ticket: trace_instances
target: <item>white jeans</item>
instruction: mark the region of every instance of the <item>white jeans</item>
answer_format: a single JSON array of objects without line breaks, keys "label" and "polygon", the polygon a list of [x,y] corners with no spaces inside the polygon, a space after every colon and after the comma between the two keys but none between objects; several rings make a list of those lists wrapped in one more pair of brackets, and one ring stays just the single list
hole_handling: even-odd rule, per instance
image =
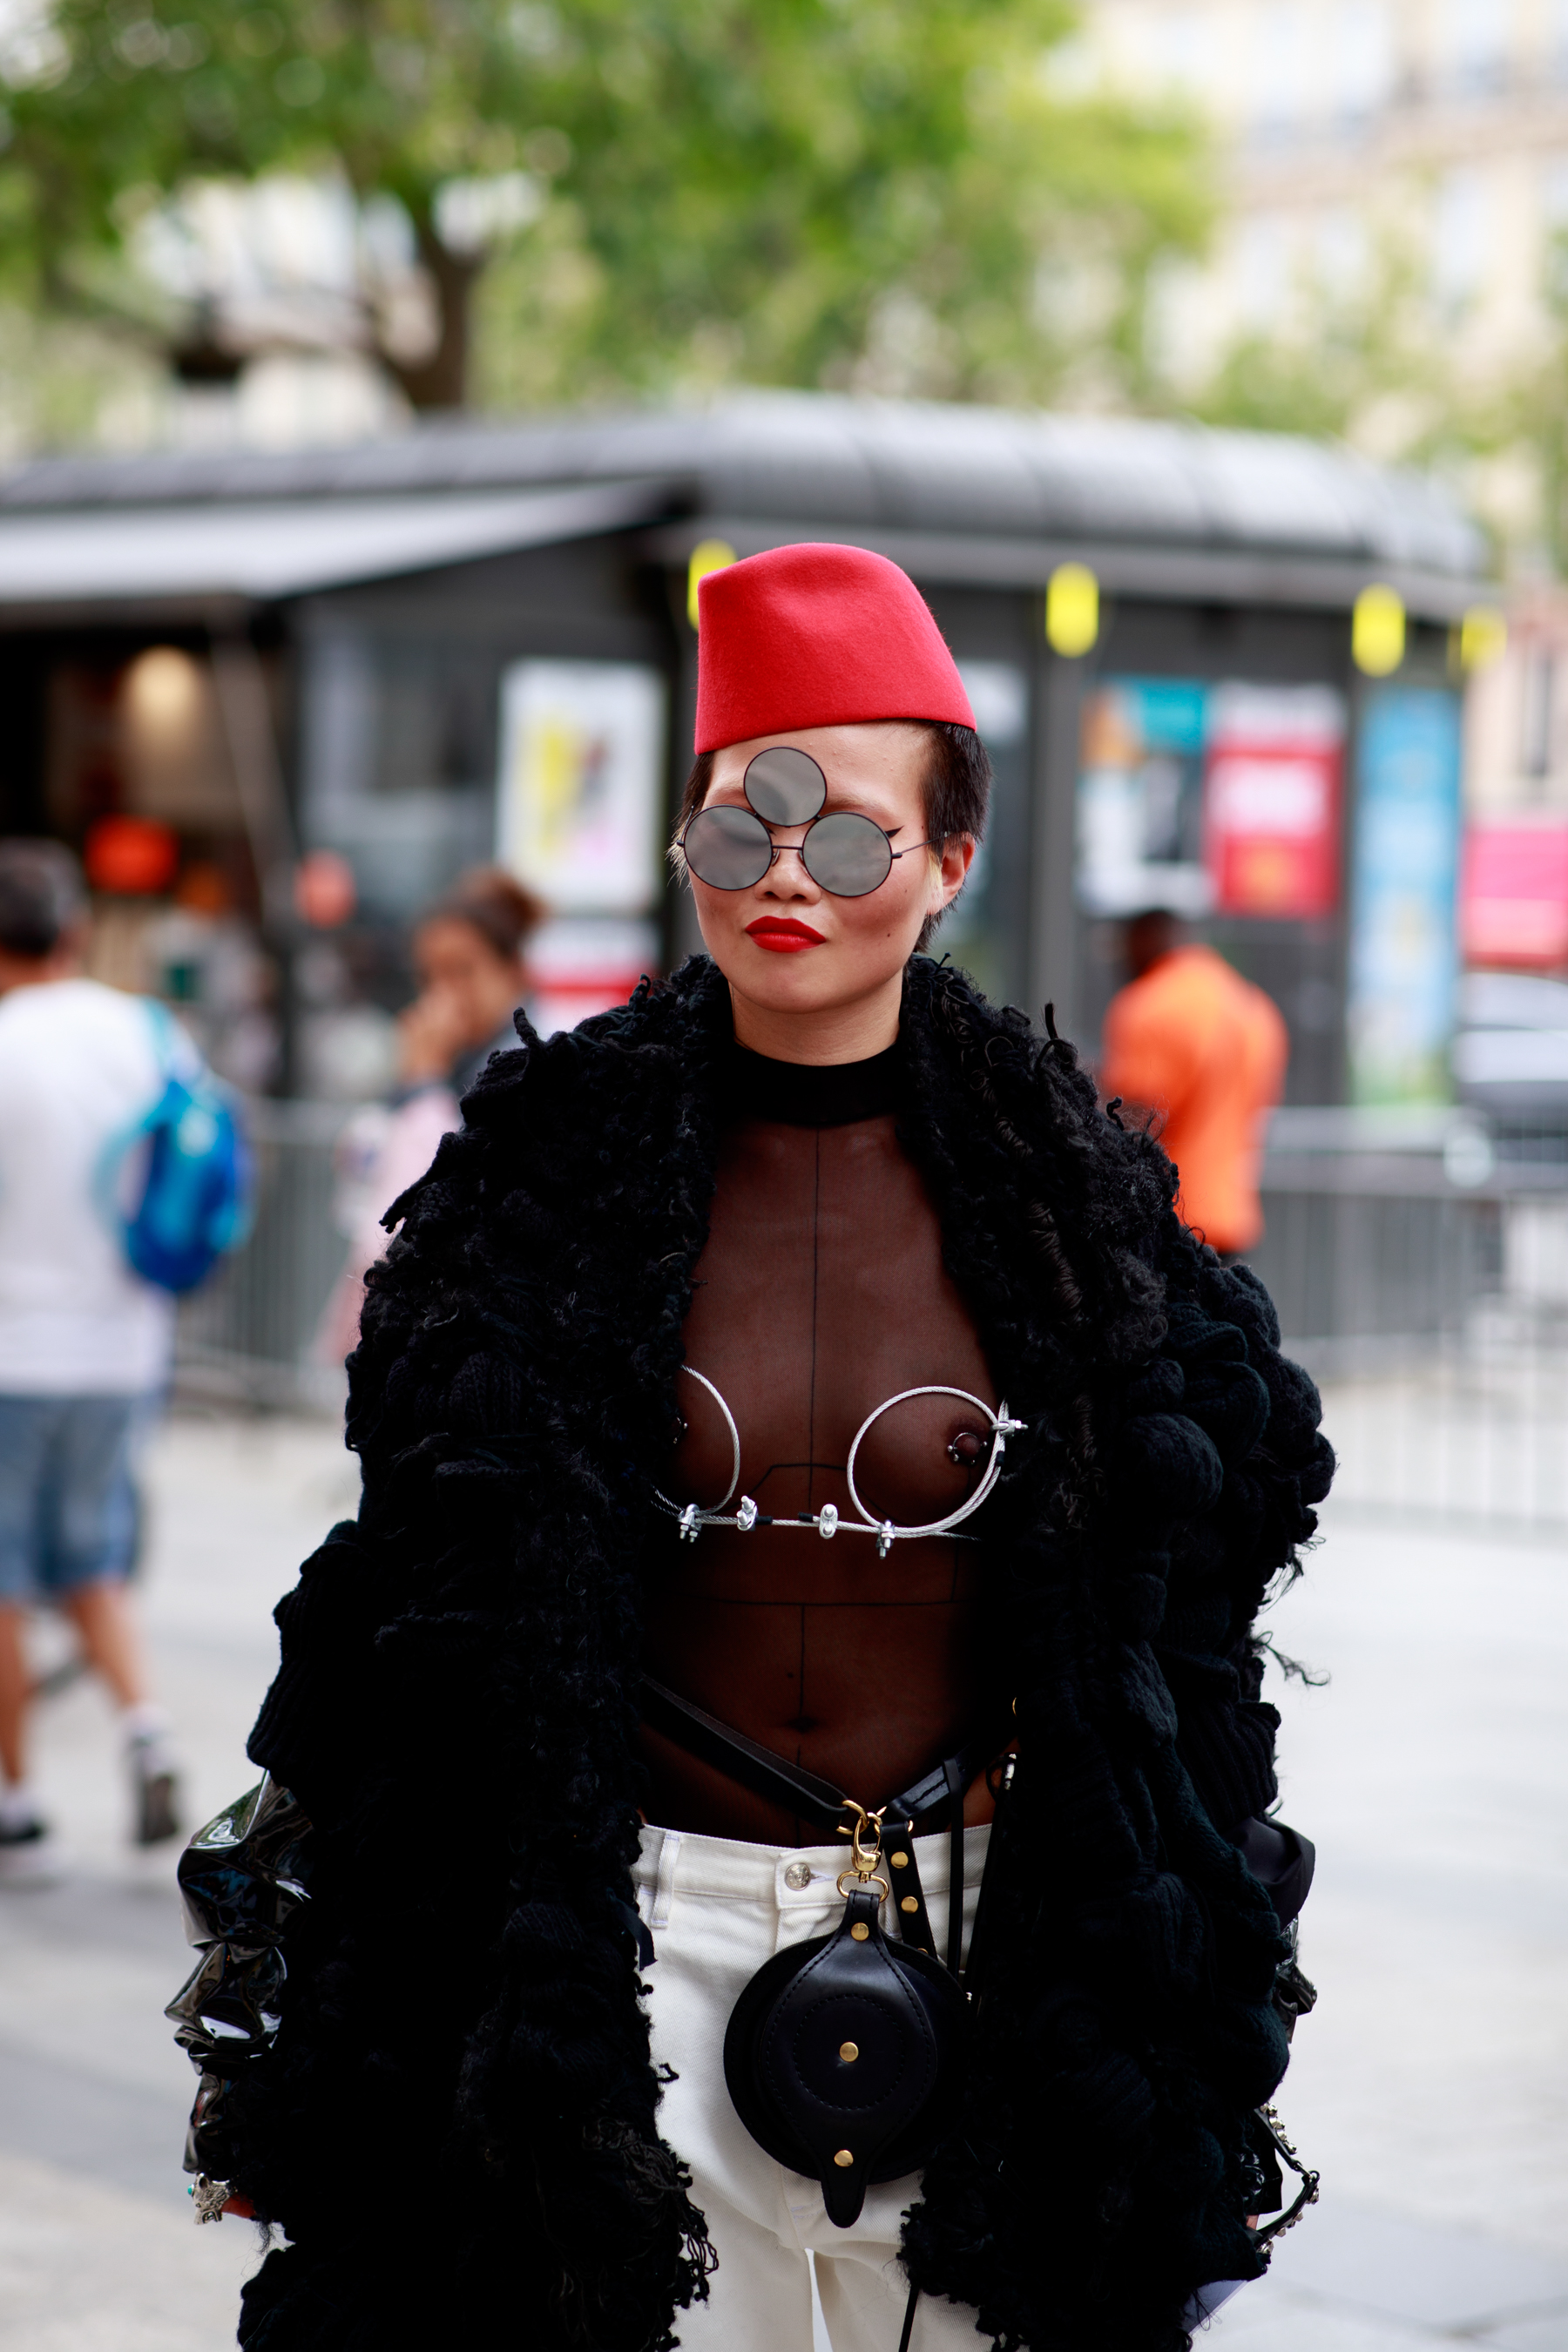
[{"label": "white jeans", "polygon": [[[910,2288],[896,2262],[902,2212],[920,2194],[918,2174],[869,2188],[858,2222],[844,2231],[828,2222],[818,2184],[775,2163],[751,2138],[731,2103],[723,2074],[722,2046],[731,2011],[746,1982],[774,1952],[833,1930],[843,1912],[835,1881],[848,1859],[845,1845],[787,1850],[647,1827],[636,1872],[639,1908],[654,1937],[658,1958],[648,1971],[653,2056],[676,2070],[660,2111],[660,2131],[691,2168],[693,2200],[705,2214],[719,2260],[707,2304],[677,2315],[678,2335],[687,2352],[812,2352],[812,2317],[808,2252],[815,2254],[819,2294],[833,2352],[897,2352]],[[921,2296],[910,2352],[974,2352],[973,2308]],[[939,1834],[915,1840],[915,1849],[939,1953],[946,1951],[950,1841]],[[971,1927],[989,1832],[984,1827],[964,1832],[964,1935]]]}]

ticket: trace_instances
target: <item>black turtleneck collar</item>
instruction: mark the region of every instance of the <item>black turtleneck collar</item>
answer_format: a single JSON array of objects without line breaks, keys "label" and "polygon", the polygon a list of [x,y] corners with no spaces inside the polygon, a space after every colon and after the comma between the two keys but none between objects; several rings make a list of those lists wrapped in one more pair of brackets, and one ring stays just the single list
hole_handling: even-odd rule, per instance
[{"label": "black turtleneck collar", "polygon": [[835,1066],[780,1062],[732,1043],[724,1064],[721,1082],[722,1105],[731,1118],[756,1118],[810,1128],[836,1127],[894,1113],[901,1107],[904,1087],[898,1044],[869,1058]]}]

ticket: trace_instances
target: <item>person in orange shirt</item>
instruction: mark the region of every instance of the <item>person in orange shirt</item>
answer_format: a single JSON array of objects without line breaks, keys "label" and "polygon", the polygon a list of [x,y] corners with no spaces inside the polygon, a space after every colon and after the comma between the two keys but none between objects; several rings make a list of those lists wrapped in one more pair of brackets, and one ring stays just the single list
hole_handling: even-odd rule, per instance
[{"label": "person in orange shirt", "polygon": [[1227,1256],[1252,1247],[1263,1232],[1258,1181],[1264,1114],[1280,1099],[1288,1055],[1287,1029],[1275,1003],[1206,945],[1184,940],[1177,918],[1159,908],[1133,918],[1126,929],[1126,957],[1133,977],[1114,997],[1106,1015],[1101,1084],[1108,1099],[1120,1096],[1131,1111],[1154,1116],[1161,1142],[1179,1171],[1178,1213],[1218,1252]]}]

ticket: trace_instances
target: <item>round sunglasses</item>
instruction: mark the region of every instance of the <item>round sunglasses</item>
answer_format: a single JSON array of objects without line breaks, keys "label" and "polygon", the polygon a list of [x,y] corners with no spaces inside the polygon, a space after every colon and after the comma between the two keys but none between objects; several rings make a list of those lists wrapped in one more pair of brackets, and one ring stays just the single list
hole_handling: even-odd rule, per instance
[{"label": "round sunglasses", "polygon": [[[808,754],[787,745],[761,751],[748,765],[742,784],[749,807],[723,805],[698,812],[679,838],[689,870],[707,886],[722,890],[742,890],[760,882],[787,848],[796,848],[810,878],[830,895],[846,898],[867,896],[886,881],[895,859],[931,845],[922,841],[895,852],[889,835],[868,816],[849,811],[820,815],[827,790],[825,773]],[[805,825],[801,845],[777,845],[769,827]]]}]

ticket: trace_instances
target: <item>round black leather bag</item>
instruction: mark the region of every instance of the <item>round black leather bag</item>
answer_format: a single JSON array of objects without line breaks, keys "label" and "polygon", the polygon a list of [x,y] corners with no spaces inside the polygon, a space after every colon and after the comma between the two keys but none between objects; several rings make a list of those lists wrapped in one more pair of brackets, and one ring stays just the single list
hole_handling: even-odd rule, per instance
[{"label": "round black leather bag", "polygon": [[732,2103],[751,2136],[777,2163],[821,2182],[827,2215],[837,2227],[848,2228],[859,2215],[868,2185],[901,2177],[924,2167],[952,2111],[959,2068],[965,1996],[949,1969],[926,1953],[886,1939],[879,1926],[878,1895],[864,1882],[847,1893],[845,1916],[835,1934],[779,1952],[751,1979],[731,2012],[724,2044],[725,2074]]}]

